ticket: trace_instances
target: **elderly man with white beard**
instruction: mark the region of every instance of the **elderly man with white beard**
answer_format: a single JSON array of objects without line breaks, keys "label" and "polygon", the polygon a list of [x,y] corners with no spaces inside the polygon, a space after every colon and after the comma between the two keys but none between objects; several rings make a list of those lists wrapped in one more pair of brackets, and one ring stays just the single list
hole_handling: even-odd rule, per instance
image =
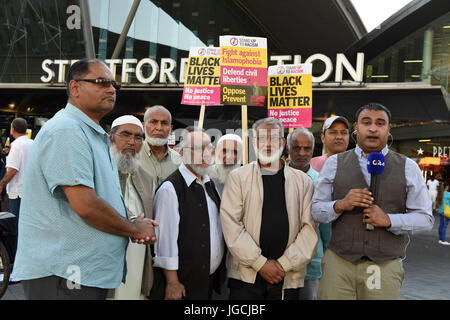
[{"label": "elderly man with white beard", "polygon": [[[143,214],[147,218],[152,218],[152,193],[153,180],[151,174],[141,166],[139,161],[144,140],[144,130],[142,124],[138,118],[130,115],[127,115],[116,118],[112,124],[110,135],[110,148],[117,165],[122,193],[126,207],[128,211],[129,219],[134,219]],[[125,284],[122,283],[114,292],[114,299],[124,299],[131,300],[144,299],[149,295],[153,280],[152,259],[150,246],[130,242],[127,249],[127,254],[126,258],[128,271]],[[156,222],[153,222],[156,227]]]},{"label": "elderly man with white beard", "polygon": [[163,106],[158,105],[148,108],[144,114],[145,136],[145,142],[143,146],[143,153],[140,160],[141,165],[153,175],[153,191],[156,192],[156,190],[167,177],[176,170],[182,161],[179,153],[175,151],[168,146],[168,138],[173,128],[172,123],[172,117],[170,111]]},{"label": "elderly man with white beard", "polygon": [[154,205],[155,219],[160,226],[156,231],[158,242],[155,246],[154,268],[155,274],[155,279],[150,298],[173,300],[200,300],[211,299],[213,288],[218,294],[226,275],[224,253],[225,248],[219,216],[220,198],[213,181],[209,179],[208,173],[212,160],[213,147],[209,136],[201,128],[189,127],[181,145],[181,152],[183,162],[176,171],[165,180],[155,194]]},{"label": "elderly man with white beard", "polygon": [[211,168],[211,173],[210,175],[215,184],[220,196],[222,195],[225,184],[231,171],[241,166],[242,146],[242,139],[238,135],[234,134],[226,134],[219,139],[216,146],[215,155],[215,164]]},{"label": "elderly man with white beard", "polygon": [[229,251],[226,262],[229,280],[230,300],[298,300],[298,290],[303,284],[307,265],[314,255],[318,239],[316,227],[311,215],[311,205],[313,190],[313,182],[305,173],[287,166],[280,158],[285,145],[284,128],[281,122],[274,118],[266,118],[258,121],[253,125],[253,145],[257,155],[257,160],[231,172],[222,196],[221,219],[224,236]]}]

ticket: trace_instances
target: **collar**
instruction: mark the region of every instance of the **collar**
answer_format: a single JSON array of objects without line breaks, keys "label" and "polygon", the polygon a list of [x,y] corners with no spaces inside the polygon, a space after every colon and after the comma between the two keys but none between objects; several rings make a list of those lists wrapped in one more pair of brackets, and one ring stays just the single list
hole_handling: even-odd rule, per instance
[{"label": "collar", "polygon": [[29,139],[27,135],[25,135],[27,134],[23,135],[15,139],[14,142],[20,140]]},{"label": "collar", "polygon": [[184,163],[181,163],[178,169],[183,177],[187,185],[190,186],[193,182],[197,180],[200,184],[205,184],[205,183],[210,181],[210,177],[208,175],[204,175],[203,177],[203,181],[200,181],[197,177],[197,176],[192,173],[185,165]]},{"label": "collar", "polygon": [[99,133],[99,134],[104,135],[106,134],[105,130],[99,125],[96,123],[88,116],[81,110],[77,107],[68,102],[65,108],[65,112],[76,117],[82,121],[87,125]]},{"label": "collar", "polygon": [[[152,149],[151,150],[150,146],[148,142],[144,140],[144,150],[149,156],[153,154]],[[166,151],[164,155],[163,159],[167,157],[169,154],[170,149],[166,143],[165,148],[166,146]]]},{"label": "collar", "polygon": [[[355,150],[356,155],[360,158],[368,158],[365,155],[365,154],[361,148],[360,149],[359,145],[356,145]],[[389,151],[389,150],[386,144],[385,146],[381,152],[385,157]]]}]

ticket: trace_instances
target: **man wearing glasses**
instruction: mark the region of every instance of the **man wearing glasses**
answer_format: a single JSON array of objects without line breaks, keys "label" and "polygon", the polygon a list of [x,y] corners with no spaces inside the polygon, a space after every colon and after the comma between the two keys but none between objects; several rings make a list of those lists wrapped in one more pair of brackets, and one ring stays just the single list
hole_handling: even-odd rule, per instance
[{"label": "man wearing glasses", "polygon": [[[152,219],[152,201],[153,203],[152,177],[150,173],[141,166],[139,160],[142,155],[142,147],[144,140],[144,131],[142,123],[139,119],[131,115],[124,115],[114,120],[111,127],[110,137],[111,147],[111,153],[116,161],[119,173],[119,178],[122,192],[130,219],[134,219],[143,214],[145,218]],[[149,294],[153,280],[152,259],[149,245],[144,246],[136,243],[130,242],[127,249],[127,276],[125,284],[121,284],[115,291],[114,298],[120,300],[132,300],[145,299]]]},{"label": "man wearing glasses", "polygon": [[23,194],[17,252],[13,273],[15,279],[22,280],[26,299],[106,299],[108,289],[117,288],[126,275],[125,254],[129,239],[142,243],[152,243],[156,241],[152,220],[140,217],[132,221],[128,219],[120,187],[116,164],[110,152],[108,135],[99,124],[100,120],[115,107],[116,91],[120,86],[113,80],[112,73],[104,63],[98,60],[83,59],[73,64],[69,70],[67,78],[68,104],[43,126],[33,143],[24,179]]},{"label": "man wearing glasses", "polygon": [[155,220],[159,223],[159,227],[156,231],[158,242],[155,246],[154,268],[155,278],[151,298],[157,299],[178,300],[182,299],[193,300],[200,300],[211,299],[213,289],[220,294],[220,287],[225,279],[225,273],[224,252],[225,248],[219,216],[220,198],[213,182],[209,177],[207,173],[212,161],[213,147],[209,136],[200,129],[191,127],[187,129],[187,133],[182,142],[181,151],[183,162],[177,170],[165,180],[155,194],[154,203]]},{"label": "man wearing glasses", "polygon": [[230,174],[222,196],[221,219],[224,236],[229,252],[227,259],[227,269],[229,278],[230,300],[298,300],[298,289],[303,286],[307,265],[315,254],[318,238],[315,225],[311,213],[311,205],[313,190],[313,182],[305,173],[287,166],[280,158],[285,145],[284,128],[281,122],[274,118],[267,118],[256,121],[253,127],[254,137],[253,144],[258,160],[234,170]]}]

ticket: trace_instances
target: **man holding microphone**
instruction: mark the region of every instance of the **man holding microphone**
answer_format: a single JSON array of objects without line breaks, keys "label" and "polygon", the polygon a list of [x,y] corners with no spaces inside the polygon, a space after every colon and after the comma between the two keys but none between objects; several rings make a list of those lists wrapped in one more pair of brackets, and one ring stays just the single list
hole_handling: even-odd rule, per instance
[{"label": "man holding microphone", "polygon": [[[323,258],[323,276],[319,286],[318,299],[398,299],[404,275],[402,264],[410,234],[432,229],[434,220],[431,210],[431,203],[424,180],[418,166],[414,161],[388,149],[387,144],[390,128],[391,114],[387,108],[377,103],[370,103],[360,108],[356,114],[355,132],[357,144],[356,148],[329,158],[321,171],[313,198],[312,211],[313,218],[320,223],[333,222],[331,242]],[[377,196],[373,195],[369,190],[371,178],[367,168],[367,160],[372,152],[381,153],[385,156],[385,170],[377,179]],[[373,229],[367,227],[367,224],[373,225]]]}]

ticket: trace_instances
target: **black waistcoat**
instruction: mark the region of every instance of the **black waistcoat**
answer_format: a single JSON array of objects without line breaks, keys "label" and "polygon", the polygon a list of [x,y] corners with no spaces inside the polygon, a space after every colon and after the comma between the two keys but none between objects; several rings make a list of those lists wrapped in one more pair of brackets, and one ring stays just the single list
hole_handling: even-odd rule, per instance
[{"label": "black waistcoat", "polygon": [[[196,300],[209,298],[211,294],[212,284],[216,290],[215,277],[221,274],[217,281],[222,281],[223,277],[225,259],[222,259],[221,265],[214,275],[210,276],[210,233],[209,216],[206,197],[203,187],[194,181],[189,187],[178,169],[165,180],[172,183],[175,189],[177,195],[180,220],[179,222],[178,247],[179,267],[177,272],[179,281],[184,285],[186,291],[186,295],[185,299],[192,299]],[[220,210],[220,198],[215,188],[214,183],[211,181],[204,185],[209,196]],[[153,295],[153,298],[163,299],[165,296],[160,297]],[[165,280],[163,286],[165,289]],[[159,295],[164,294],[161,291]]]}]

